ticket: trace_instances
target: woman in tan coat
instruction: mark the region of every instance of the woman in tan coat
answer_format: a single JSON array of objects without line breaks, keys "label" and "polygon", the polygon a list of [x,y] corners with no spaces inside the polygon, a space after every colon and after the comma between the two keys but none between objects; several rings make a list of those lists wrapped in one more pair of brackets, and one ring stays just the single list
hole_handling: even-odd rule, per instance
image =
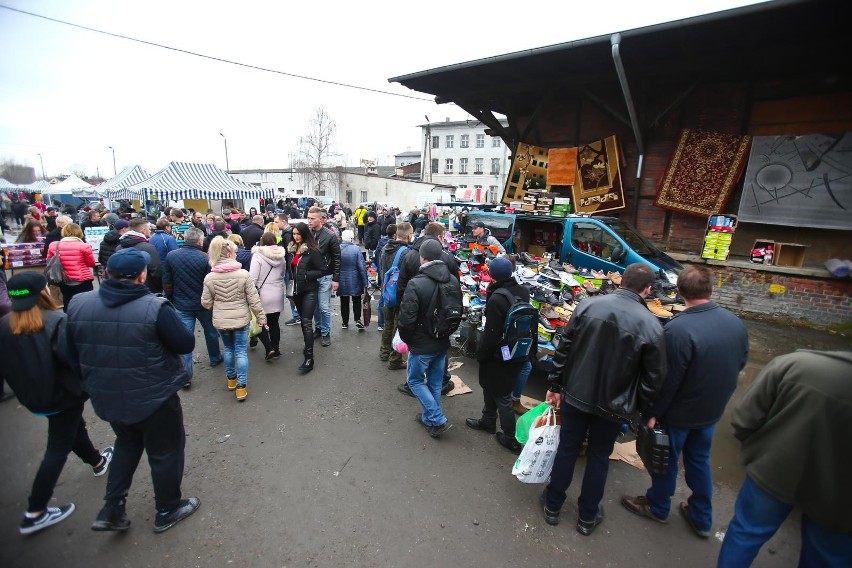
[{"label": "woman in tan coat", "polygon": [[237,245],[218,236],[211,241],[208,254],[212,270],[205,278],[201,301],[203,307],[212,311],[213,326],[220,331],[224,347],[224,360],[229,390],[234,390],[238,401],[244,400],[247,396],[248,355],[247,351],[250,321],[252,311],[260,326],[266,326],[266,317],[255,284],[248,271],[244,270],[236,259]]}]

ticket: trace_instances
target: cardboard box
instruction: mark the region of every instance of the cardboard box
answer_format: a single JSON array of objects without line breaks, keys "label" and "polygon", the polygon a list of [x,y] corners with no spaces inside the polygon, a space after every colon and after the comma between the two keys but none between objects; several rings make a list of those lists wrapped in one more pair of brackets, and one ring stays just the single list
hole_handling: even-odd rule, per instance
[{"label": "cardboard box", "polygon": [[527,251],[530,255],[538,257],[543,257],[546,252],[546,247],[537,245],[528,245]]},{"label": "cardboard box", "polygon": [[763,239],[757,239],[754,243],[751,250],[762,248],[772,247],[773,251],[772,255],[768,258],[764,258],[759,260],[752,257],[751,260],[752,263],[769,265],[773,264],[775,243],[773,240]]},{"label": "cardboard box", "polygon": [[528,203],[524,203],[521,208],[522,210],[527,211],[534,211],[535,209],[535,204]]},{"label": "cardboard box", "polygon": [[806,245],[793,243],[785,243],[775,242],[774,264],[777,266],[798,267],[803,267],[805,252]]}]

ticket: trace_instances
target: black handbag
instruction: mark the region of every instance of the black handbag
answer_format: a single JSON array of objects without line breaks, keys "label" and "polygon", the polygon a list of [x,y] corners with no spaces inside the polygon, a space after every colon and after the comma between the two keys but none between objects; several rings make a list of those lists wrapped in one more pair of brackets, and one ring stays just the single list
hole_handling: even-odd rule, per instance
[{"label": "black handbag", "polygon": [[657,428],[650,428],[643,424],[637,425],[637,436],[636,445],[637,453],[641,459],[646,469],[652,477],[663,476],[667,474],[671,449],[669,437],[664,430]]}]

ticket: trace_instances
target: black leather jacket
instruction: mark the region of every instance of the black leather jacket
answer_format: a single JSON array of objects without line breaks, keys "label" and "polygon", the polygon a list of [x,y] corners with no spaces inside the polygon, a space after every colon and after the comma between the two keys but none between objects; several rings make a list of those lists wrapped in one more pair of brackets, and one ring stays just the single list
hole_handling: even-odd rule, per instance
[{"label": "black leather jacket", "polygon": [[336,236],[327,227],[322,227],[319,232],[314,233],[315,240],[325,260],[327,267],[326,275],[332,275],[333,282],[339,282],[340,278],[340,245]]},{"label": "black leather jacket", "polygon": [[560,390],[565,401],[581,411],[595,414],[611,421],[620,422],[635,419],[637,410],[646,417],[663,384],[666,371],[665,344],[662,327],[655,316],[648,310],[643,299],[638,293],[622,288],[611,294],[584,300],[573,313],[567,326],[560,328],[553,340],[555,346],[554,369],[549,376],[550,390],[556,392]]}]

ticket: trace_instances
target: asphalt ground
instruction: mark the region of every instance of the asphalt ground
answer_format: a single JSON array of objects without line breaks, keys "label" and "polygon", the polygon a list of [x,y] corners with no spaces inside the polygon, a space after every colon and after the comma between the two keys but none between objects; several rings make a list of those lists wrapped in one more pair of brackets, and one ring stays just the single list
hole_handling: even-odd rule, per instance
[{"label": "asphalt ground", "polygon": [[[735,460],[736,442],[721,423],[713,456],[714,484],[714,534],[708,541],[697,538],[674,509],[667,526],[635,516],[618,504],[622,494],[643,494],[649,484],[648,474],[623,462],[611,462],[604,502],[606,519],[590,538],[575,531],[576,503],[585,458],[580,458],[559,527],[545,524],[538,500],[542,485],[525,485],[510,475],[515,456],[497,444],[493,436],[465,428],[464,418],[478,416],[482,405],[475,360],[459,356],[464,365],[455,372],[474,392],[442,400],[453,428],[440,439],[432,439],[414,419],[419,403],[395,389],[405,378],[405,371],[389,371],[378,359],[379,334],[374,321],[366,331],[341,330],[336,299],[331,347],[316,346],[316,370],[304,376],[297,373],[302,345],[299,327],[283,327],[282,359],[266,364],[261,347],[251,352],[247,400],[239,404],[227,389],[223,366],[210,369],[199,328],[193,389],[181,392],[187,436],[184,494],[199,496],[203,505],[194,515],[163,534],[153,534],[154,503],[148,465],[142,458],[126,507],[133,526],[124,534],[94,532],[89,529],[101,506],[107,477],[94,478],[90,467],[71,454],[54,493],[53,505],[75,502],[76,510],[66,521],[24,538],[17,533],[29,490],[45,446],[47,420],[32,415],[15,400],[0,404],[0,476],[0,567],[319,566],[534,566],[713,567],[743,473]],[[773,356],[804,346],[821,349],[851,348],[846,337],[750,321],[753,372]],[[799,515],[794,513],[758,556],[755,567],[795,567],[799,549]],[[95,447],[109,446],[114,438],[108,425],[98,419],[87,403],[85,415]],[[540,399],[544,396],[544,379],[533,375],[524,394]],[[686,498],[688,491],[681,477],[673,505]]]}]

